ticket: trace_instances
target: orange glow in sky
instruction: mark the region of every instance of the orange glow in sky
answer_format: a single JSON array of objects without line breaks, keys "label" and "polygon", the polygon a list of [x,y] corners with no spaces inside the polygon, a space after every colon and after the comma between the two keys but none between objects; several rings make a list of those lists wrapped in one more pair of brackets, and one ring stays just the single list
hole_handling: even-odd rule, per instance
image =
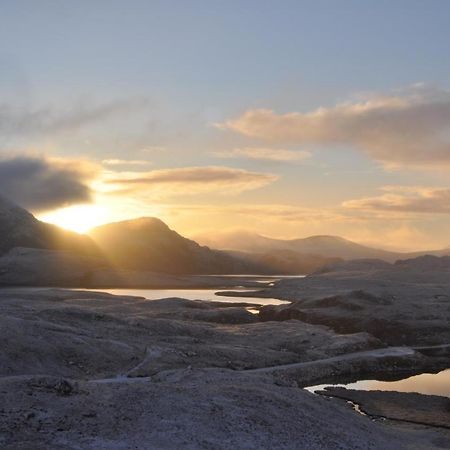
[{"label": "orange glow in sky", "polygon": [[107,221],[107,213],[105,209],[96,205],[76,205],[74,206],[68,207],[56,210],[39,216],[40,220],[57,225],[66,229],[80,233],[85,233],[92,228],[100,225]]}]

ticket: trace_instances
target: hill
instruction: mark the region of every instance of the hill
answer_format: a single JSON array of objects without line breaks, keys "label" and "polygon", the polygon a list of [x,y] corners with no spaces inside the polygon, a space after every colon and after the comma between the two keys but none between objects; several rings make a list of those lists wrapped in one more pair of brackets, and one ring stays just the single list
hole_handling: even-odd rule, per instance
[{"label": "hill", "polygon": [[225,252],[210,249],[184,237],[172,230],[163,222],[156,218],[143,218],[112,223],[95,228],[89,234],[100,248],[105,256],[116,266],[134,270],[145,270],[177,274],[227,274],[250,273],[268,273],[268,269],[261,264],[235,257]]},{"label": "hill", "polygon": [[450,253],[449,249],[436,251],[407,253],[395,252],[365,246],[337,236],[321,235],[304,238],[286,240],[270,238],[245,231],[228,232],[218,233],[214,235],[202,235],[196,236],[196,239],[203,244],[216,248],[224,250],[238,251],[256,253],[271,253],[282,250],[298,253],[304,255],[313,255],[325,258],[338,258],[346,260],[357,259],[381,259],[390,262],[394,262],[397,260],[410,258],[427,254],[442,256]]},{"label": "hill", "polygon": [[279,250],[275,249],[264,252],[251,252],[228,251],[228,253],[234,256],[271,269],[270,274],[287,275],[302,275],[312,273],[325,267],[343,261],[339,258],[329,258],[317,255],[304,254],[290,250]]},{"label": "hill", "polygon": [[[181,236],[157,218],[143,218],[105,225],[92,231],[92,237],[78,234],[38,220],[29,212],[10,201],[0,197],[0,285],[27,285],[92,286],[103,285],[110,286],[160,284],[171,274],[211,274],[270,273],[270,269],[262,264],[222,252],[209,249]],[[161,283],[155,278],[161,278]]]},{"label": "hill", "polygon": [[24,209],[4,198],[0,197],[0,256],[14,248],[19,247],[66,251],[82,254],[97,255],[98,250],[94,243],[89,237],[65,230],[53,225],[42,222],[38,220],[30,213]]}]

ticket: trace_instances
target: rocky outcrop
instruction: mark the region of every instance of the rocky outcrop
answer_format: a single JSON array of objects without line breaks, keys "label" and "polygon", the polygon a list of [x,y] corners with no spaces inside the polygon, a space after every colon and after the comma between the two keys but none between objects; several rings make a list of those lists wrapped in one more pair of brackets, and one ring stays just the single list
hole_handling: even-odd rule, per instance
[{"label": "rocky outcrop", "polygon": [[[348,449],[357,450],[377,449],[394,450],[410,449],[431,450],[443,447],[433,443],[440,435],[424,430],[393,429],[373,422],[356,414],[349,408],[292,386],[276,384],[268,377],[247,375],[229,370],[187,370],[165,372],[151,380],[96,383],[48,377],[36,377],[0,380],[0,388],[3,393],[0,420],[0,444],[3,450],[39,450],[54,449],[58,450],[155,449],[165,450],[180,449],[208,449],[227,450],[241,448],[290,450],[296,448],[308,450]],[[70,392],[61,394],[56,386],[63,384],[73,386]]]},{"label": "rocky outcrop", "polygon": [[[374,367],[386,358],[375,358],[370,350],[381,343],[365,333],[341,336],[324,327],[306,324],[298,321],[255,323],[242,323],[248,312],[243,308],[229,308],[180,299],[150,301],[137,297],[119,297],[101,293],[52,289],[1,289],[0,294],[0,388],[1,395],[0,442],[1,449],[102,449],[119,448],[198,449],[273,448],[289,450],[295,448],[326,450],[333,448],[367,449],[367,443],[385,450],[438,448],[436,432],[396,429],[372,422],[344,405],[309,393],[298,387],[304,377],[317,380],[321,373],[334,377],[342,370],[356,374],[360,367]],[[274,370],[262,369],[310,361],[310,368],[298,370],[289,379]],[[363,352],[353,359],[345,355],[355,350],[367,350],[367,362]]]},{"label": "rocky outcrop", "polygon": [[[310,393],[298,387],[305,375],[309,381],[320,379],[321,373],[333,378],[342,370],[356,374],[361,369],[388,363],[380,350],[372,351],[380,342],[367,334],[338,335],[326,327],[310,325],[296,320],[284,322],[242,323],[248,315],[245,309],[178,299],[151,301],[136,297],[117,297],[109,294],[55,289],[1,289],[0,294],[0,386],[1,400],[0,429],[0,447],[5,450],[88,449],[135,448],[139,449],[210,448],[227,450],[237,448],[317,449],[346,448],[366,450],[368,441],[374,448],[393,449],[437,449],[443,442],[435,431],[396,429],[372,422],[344,405]],[[293,377],[284,377],[282,364],[302,365],[301,371],[290,366]],[[386,348],[386,356],[394,357],[398,353]],[[411,357],[408,352],[401,351],[397,358]]]},{"label": "rocky outcrop", "polygon": [[450,429],[450,398],[446,397],[413,393],[381,391],[374,391],[354,390],[337,387],[330,387],[325,390],[317,392],[320,394],[348,400],[359,405],[360,409],[365,413],[373,417],[381,417],[393,420],[397,420],[436,427],[446,428]]},{"label": "rocky outcrop", "polygon": [[293,321],[282,323],[274,322],[262,323],[244,307],[225,306],[220,304],[174,298],[152,301],[137,297],[120,297],[102,293],[53,289],[9,289],[0,289],[0,346],[2,350],[0,357],[0,376],[27,374],[49,374],[74,377],[90,376],[105,377],[125,373],[145,358],[145,364],[140,364],[139,375],[147,376],[168,368],[185,367],[229,367],[246,369],[318,359],[352,351],[371,349],[382,344],[366,333],[338,336],[328,328]]},{"label": "rocky outcrop", "polygon": [[375,261],[355,261],[339,264],[304,278],[282,280],[258,295],[282,299],[291,301],[292,305],[266,306],[261,309],[260,316],[262,320],[285,320],[296,319],[311,323],[329,326],[339,333],[352,333],[366,331],[390,345],[410,345],[445,344],[450,342],[450,284],[449,257],[440,258],[430,256],[402,262],[394,265]]}]

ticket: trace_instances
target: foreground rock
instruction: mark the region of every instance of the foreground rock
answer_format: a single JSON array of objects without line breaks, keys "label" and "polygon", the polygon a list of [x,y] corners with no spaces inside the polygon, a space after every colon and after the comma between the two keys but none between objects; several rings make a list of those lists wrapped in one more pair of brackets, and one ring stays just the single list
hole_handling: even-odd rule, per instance
[{"label": "foreground rock", "polygon": [[401,431],[377,424],[355,413],[349,408],[294,387],[275,385],[269,377],[251,376],[230,371],[210,370],[183,370],[162,373],[150,380],[131,382],[111,382],[107,383],[77,382],[46,377],[17,378],[0,380],[2,395],[2,413],[0,417],[0,444],[3,450],[86,449],[234,449],[238,448],[253,449],[271,448],[282,449],[300,448],[309,450],[347,449],[362,450],[383,448],[387,450],[440,448],[443,441],[450,443],[444,435],[427,431],[407,430]]},{"label": "foreground rock", "polygon": [[433,345],[450,343],[450,257],[437,258],[429,256],[401,262],[393,265],[380,261],[353,261],[341,264],[302,279],[288,279],[278,282],[275,286],[264,291],[261,295],[293,301],[293,305],[267,306],[261,309],[261,317],[265,320],[283,320],[296,319],[315,324],[321,324],[329,326],[339,333],[368,332],[389,345]]},{"label": "foreground rock", "polygon": [[326,327],[309,325],[296,321],[284,323],[255,323],[256,317],[242,307],[224,307],[220,304],[178,299],[150,301],[137,297],[119,297],[108,294],[54,289],[1,289],[0,294],[0,375],[45,374],[81,378],[114,376],[132,371],[134,375],[147,376],[169,368],[200,367],[229,367],[237,369],[246,369],[307,361],[379,347],[381,343],[366,333],[338,336]]},{"label": "foreground rock", "polygon": [[450,429],[450,398],[431,395],[426,395],[415,393],[392,392],[386,391],[374,391],[352,390],[343,388],[331,387],[323,391],[317,392],[320,394],[349,400],[359,405],[362,411],[371,416],[382,417],[395,420],[398,420]]},{"label": "foreground rock", "polygon": [[414,368],[433,363],[431,359],[410,350],[378,349],[383,343],[366,333],[338,335],[327,327],[308,324],[295,320],[280,322],[255,322],[256,318],[244,308],[175,298],[151,302],[139,297],[118,297],[109,294],[55,289],[1,289],[0,297],[0,447],[7,450],[80,449],[233,449],[237,448],[318,449],[437,449],[450,444],[448,436],[434,430],[401,429],[374,423],[341,404],[309,393],[298,387],[307,383],[330,382],[344,374],[381,370],[392,366]]}]

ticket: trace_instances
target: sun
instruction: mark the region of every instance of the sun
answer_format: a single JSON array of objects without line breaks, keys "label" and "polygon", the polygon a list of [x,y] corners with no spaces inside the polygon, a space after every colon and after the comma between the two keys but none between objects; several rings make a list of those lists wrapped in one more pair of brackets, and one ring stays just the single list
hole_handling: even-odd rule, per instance
[{"label": "sun", "polygon": [[96,226],[103,224],[106,220],[106,211],[101,207],[97,205],[77,205],[49,212],[38,216],[39,220],[59,226],[68,230],[74,231],[78,233],[85,233]]}]

